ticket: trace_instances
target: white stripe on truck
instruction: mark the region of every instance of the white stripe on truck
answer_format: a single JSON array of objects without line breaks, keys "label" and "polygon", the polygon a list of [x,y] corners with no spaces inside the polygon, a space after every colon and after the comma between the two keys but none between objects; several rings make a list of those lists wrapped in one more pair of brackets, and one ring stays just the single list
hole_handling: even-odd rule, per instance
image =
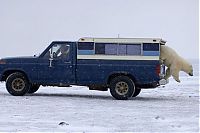
[{"label": "white stripe on truck", "polygon": [[159,60],[159,56],[126,56],[112,55],[77,55],[77,59],[94,59],[109,60]]}]

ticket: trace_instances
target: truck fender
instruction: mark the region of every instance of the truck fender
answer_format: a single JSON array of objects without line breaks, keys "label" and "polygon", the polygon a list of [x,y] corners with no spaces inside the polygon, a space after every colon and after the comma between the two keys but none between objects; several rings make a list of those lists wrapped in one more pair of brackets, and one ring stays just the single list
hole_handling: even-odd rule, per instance
[{"label": "truck fender", "polygon": [[14,69],[8,68],[10,69],[5,69],[3,72],[1,79],[1,81],[6,81],[7,77],[11,74],[17,72],[19,72],[25,75],[29,82],[29,77],[25,71],[21,69]]},{"label": "truck fender", "polygon": [[123,76],[121,75],[126,76],[127,76],[133,80],[135,83],[137,81],[133,75],[129,73],[122,71],[118,72],[114,72],[110,74],[109,75],[107,78],[107,83],[109,86],[111,79],[112,79],[118,76]]}]

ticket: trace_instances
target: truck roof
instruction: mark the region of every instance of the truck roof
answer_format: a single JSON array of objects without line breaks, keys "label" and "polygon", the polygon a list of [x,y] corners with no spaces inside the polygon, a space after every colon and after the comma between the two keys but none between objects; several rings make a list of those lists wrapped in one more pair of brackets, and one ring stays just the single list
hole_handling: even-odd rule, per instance
[{"label": "truck roof", "polygon": [[103,43],[159,43],[164,44],[167,42],[165,41],[160,38],[96,38],[88,37],[84,37],[82,38],[81,38],[77,41],[80,42],[88,42]]}]

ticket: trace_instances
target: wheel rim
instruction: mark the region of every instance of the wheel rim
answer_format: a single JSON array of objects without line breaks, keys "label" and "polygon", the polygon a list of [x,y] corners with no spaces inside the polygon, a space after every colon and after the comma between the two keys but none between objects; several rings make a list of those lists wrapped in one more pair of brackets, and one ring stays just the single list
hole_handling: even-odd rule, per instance
[{"label": "wheel rim", "polygon": [[12,83],[12,88],[16,91],[22,91],[24,89],[25,85],[25,84],[24,80],[20,78],[17,78],[13,80]]},{"label": "wheel rim", "polygon": [[124,95],[127,94],[127,93],[129,89],[129,87],[127,83],[122,81],[120,82],[118,82],[115,87],[116,92],[120,95]]}]

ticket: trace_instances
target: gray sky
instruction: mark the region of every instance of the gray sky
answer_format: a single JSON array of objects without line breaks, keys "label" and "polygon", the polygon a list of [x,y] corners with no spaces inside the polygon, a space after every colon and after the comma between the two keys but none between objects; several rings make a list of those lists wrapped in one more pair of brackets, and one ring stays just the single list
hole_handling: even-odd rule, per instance
[{"label": "gray sky", "polygon": [[155,37],[162,38],[167,41],[167,45],[175,49],[183,58],[198,58],[199,50],[199,45],[198,40],[199,36],[198,17],[198,0],[0,0],[0,57],[31,55],[42,52],[53,40],[65,40],[76,41],[81,37],[117,37],[119,33],[120,37]]}]

